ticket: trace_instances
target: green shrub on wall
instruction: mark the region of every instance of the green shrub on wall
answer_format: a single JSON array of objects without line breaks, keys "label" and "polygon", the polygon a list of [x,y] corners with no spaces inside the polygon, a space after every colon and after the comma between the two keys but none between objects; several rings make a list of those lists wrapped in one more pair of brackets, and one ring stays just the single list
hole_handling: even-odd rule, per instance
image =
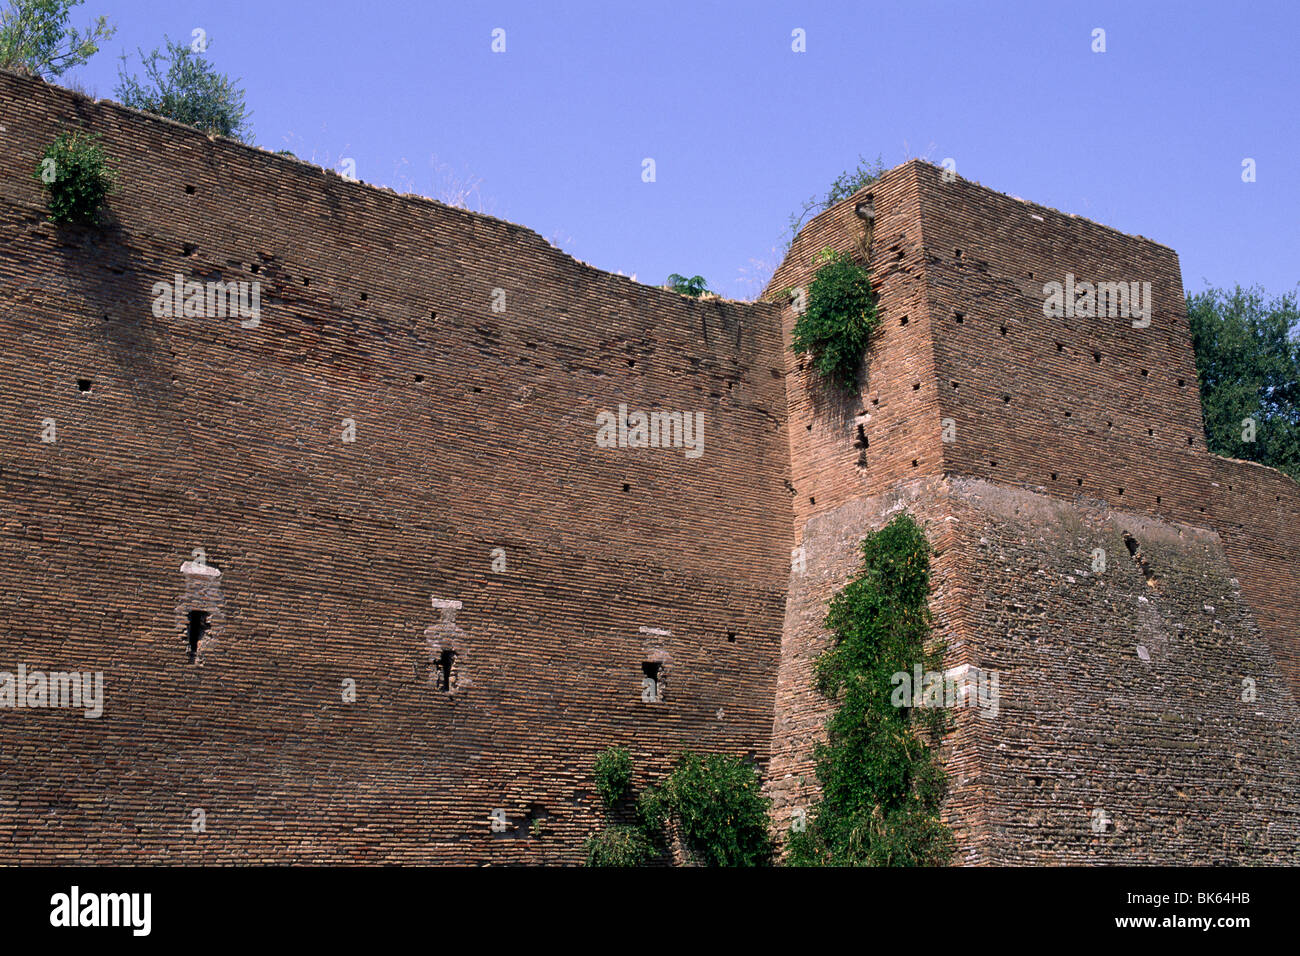
[{"label": "green shrub on wall", "polygon": [[902,708],[894,705],[895,673],[911,673],[918,662],[926,672],[942,668],[942,647],[926,646],[931,624],[928,610],[929,548],[923,532],[910,516],[900,514],[882,529],[863,539],[861,572],[832,599],[825,622],[834,643],[817,661],[816,689],[836,704],[827,724],[827,741],[816,748],[816,772],[823,792],[802,831],[789,833],[787,862],[793,865],[943,865],[954,850],[951,835],[938,816],[946,790],[946,778],[929,744],[947,727],[947,712],[938,707]]},{"label": "green shrub on wall", "polygon": [[764,866],[771,862],[772,848],[769,829],[769,801],[762,795],[760,779],[755,769],[741,758],[724,755],[700,756],[689,751],[683,753],[671,774],[660,786],[647,794],[640,805],[640,813],[657,830],[673,829],[680,838],[688,860],[694,864],[706,866]]},{"label": "green shrub on wall", "polygon": [[612,824],[591,837],[585,843],[586,865],[594,867],[634,867],[646,864],[657,855],[657,848],[641,826]]},{"label": "green shrub on wall", "polygon": [[[677,835],[689,863],[706,866],[768,866],[772,856],[767,799],[762,795],[760,778],[755,768],[740,758],[724,755],[701,756],[684,751],[670,774],[658,786],[648,788],[635,798],[636,824],[610,824],[585,842],[588,866],[638,866],[666,857],[672,835]],[[595,766],[597,792],[610,810],[628,794],[632,768],[629,754],[625,750],[611,748],[598,757]]]},{"label": "green shrub on wall", "polygon": [[610,748],[598,755],[594,765],[594,775],[597,792],[607,808],[613,809],[627,792],[631,783],[633,768],[632,760],[629,752],[622,748]]},{"label": "green shrub on wall", "polygon": [[862,360],[871,334],[878,324],[868,271],[847,253],[835,253],[828,249],[821,254],[822,262],[808,288],[805,311],[797,318],[793,331],[793,349],[798,354],[811,354],[815,370],[834,385],[845,390],[853,390],[857,384],[857,369]]},{"label": "green shrub on wall", "polygon": [[46,151],[36,170],[36,178],[46,191],[50,221],[58,223],[96,224],[99,220],[103,203],[115,188],[115,172],[108,164],[97,135],[78,131],[61,133]]}]

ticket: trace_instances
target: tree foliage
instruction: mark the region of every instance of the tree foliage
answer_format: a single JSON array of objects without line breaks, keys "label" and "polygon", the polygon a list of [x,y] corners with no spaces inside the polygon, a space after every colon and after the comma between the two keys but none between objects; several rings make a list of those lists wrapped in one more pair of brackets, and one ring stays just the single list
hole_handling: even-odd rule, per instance
[{"label": "tree foliage", "polygon": [[1231,291],[1210,288],[1186,299],[1197,366],[1207,446],[1214,453],[1269,465],[1300,481],[1300,317],[1295,290],[1267,301],[1261,289],[1236,287]]},{"label": "tree foliage", "polygon": [[166,117],[209,133],[250,141],[249,113],[245,105],[245,94],[237,81],[217,71],[205,55],[194,47],[165,38],[165,50],[155,49],[147,54],[139,51],[144,74],[143,80],[125,71],[126,57],[122,57],[116,94],[124,105]]},{"label": "tree foliage", "polygon": [[68,25],[72,9],[84,0],[9,0],[0,14],[0,67],[49,80],[87,62],[99,49],[101,43],[111,38],[117,30],[101,15],[82,32]]},{"label": "tree foliage", "polygon": [[787,861],[794,865],[938,865],[946,862],[954,847],[951,835],[938,816],[947,781],[926,739],[936,737],[946,727],[947,713],[939,707],[894,707],[892,674],[941,668],[942,647],[925,647],[929,631],[929,548],[922,530],[908,515],[899,515],[882,529],[863,539],[861,573],[832,598],[825,623],[832,634],[832,646],[819,658],[816,668],[816,690],[836,703],[826,726],[828,738],[815,749],[816,771],[823,792],[804,830],[790,833]]},{"label": "tree foliage", "polygon": [[871,335],[878,323],[868,271],[856,262],[849,253],[835,253],[827,249],[821,255],[822,263],[809,286],[805,311],[797,318],[793,330],[793,349],[798,354],[811,353],[814,370],[840,388],[853,391],[857,384],[857,372]]}]

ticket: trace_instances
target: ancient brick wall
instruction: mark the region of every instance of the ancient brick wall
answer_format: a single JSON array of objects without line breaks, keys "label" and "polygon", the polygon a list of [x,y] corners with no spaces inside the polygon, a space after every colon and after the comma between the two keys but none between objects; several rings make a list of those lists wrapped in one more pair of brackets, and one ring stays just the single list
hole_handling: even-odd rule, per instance
[{"label": "ancient brick wall", "polygon": [[[979,480],[952,478],[947,500],[966,584],[982,598],[971,603],[975,664],[1000,675],[997,716],[969,711],[966,764],[977,769],[982,800],[976,855],[983,862],[1032,865],[1074,863],[1295,864],[1300,862],[1300,818],[1295,799],[1300,790],[1300,712],[1242,594],[1217,533],[1080,500],[1074,502]],[[1108,554],[1104,566],[1093,562],[1098,546]]]},{"label": "ancient brick wall", "polygon": [[[934,166],[913,163],[920,184],[921,221],[941,418],[953,425],[953,440],[942,443],[945,472],[1031,487],[1068,499],[1076,496],[1221,532],[1227,554],[1268,642],[1300,696],[1300,485],[1271,469],[1231,462],[1206,452],[1195,366],[1178,259],[1169,248],[955,178],[949,183]],[[1151,315],[1134,317],[1101,315],[1051,318],[1044,314],[1045,283],[1066,281],[1067,273],[1081,282],[1151,283]]]},{"label": "ancient brick wall", "polygon": [[[315,167],[0,73],[0,236],[0,576],[0,669],[103,671],[106,702],[98,720],[65,710],[0,710],[0,862],[575,862],[602,817],[591,789],[590,760],[607,745],[628,745],[643,773],[664,768],[683,747],[767,757],[791,538],[780,319],[775,307],[692,300],[588,268],[510,223],[342,180]],[[96,130],[120,174],[107,230],[51,226],[34,170],[47,145],[67,126]],[[156,317],[153,286],[180,273],[190,280],[260,281],[261,319]],[[704,414],[703,449],[597,447],[597,415],[627,407]],[[642,702],[643,662],[662,665],[663,701]],[[188,661],[189,612],[208,614],[193,662]],[[452,692],[441,690],[443,650],[454,650]],[[197,547],[220,576],[189,566]],[[206,812],[206,832],[193,832],[194,809]],[[489,816],[500,809],[508,827],[495,834]]]},{"label": "ancient brick wall", "polygon": [[[67,710],[0,710],[0,862],[573,862],[602,819],[589,778],[593,755],[613,743],[631,748],[643,778],[686,748],[753,755],[774,799],[778,829],[816,796],[811,753],[828,709],[810,688],[827,600],[855,570],[858,541],[901,507],[919,517],[935,549],[932,611],[951,664],[995,668],[1004,676],[998,717],[961,709],[942,749],[953,787],[944,812],[958,839],[957,862],[1296,862],[1296,692],[1300,690],[1299,486],[1273,471],[1205,453],[1177,259],[1169,249],[906,163],[873,183],[870,249],[854,196],[807,224],[767,292],[808,285],[824,248],[868,254],[881,316],[856,394],[829,393],[790,350],[791,306],[690,300],[579,264],[521,226],[347,181],[316,167],[0,72],[0,573],[10,585],[0,608],[0,669],[103,671],[106,702],[98,720]],[[120,177],[105,230],[51,226],[33,170],[47,145],[68,126],[99,131]],[[1153,320],[1044,317],[1042,285],[1070,272],[1080,280],[1152,282]],[[260,320],[156,315],[156,283],[184,280],[260,282]],[[703,414],[703,449],[600,447],[601,412]],[[644,666],[658,667],[662,701],[643,701]]]},{"label": "ancient brick wall", "polygon": [[[964,862],[1211,861],[1294,862],[1297,755],[1293,745],[1300,637],[1294,609],[1300,596],[1300,485],[1272,470],[1207,454],[1177,258],[1168,248],[954,179],[913,161],[809,223],[767,290],[769,299],[811,281],[821,248],[861,250],[862,225],[853,211],[869,194],[878,216],[868,259],[882,321],[865,358],[860,396],[837,396],[787,359],[796,537],[805,569],[792,575],[777,693],[769,787],[780,827],[817,796],[811,751],[830,708],[811,689],[813,663],[827,645],[822,623],[828,598],[854,573],[859,540],[903,506],[921,521],[935,549],[932,608],[950,665],[1004,670],[1005,713],[993,720],[962,709],[943,749],[953,787],[945,811]],[[1151,283],[1150,316],[1045,316],[1045,282],[1067,282],[1067,272],[1079,281]],[[1141,552],[1163,568],[1146,590],[1135,583],[1124,536],[1140,526],[1152,542]],[[1204,753],[1210,776],[1201,779],[1180,754]],[[1099,548],[1115,573],[1088,576]],[[782,313],[787,345],[796,315],[788,305]],[[850,413],[864,425],[865,456]],[[1092,811],[1105,818],[1094,832]]]}]

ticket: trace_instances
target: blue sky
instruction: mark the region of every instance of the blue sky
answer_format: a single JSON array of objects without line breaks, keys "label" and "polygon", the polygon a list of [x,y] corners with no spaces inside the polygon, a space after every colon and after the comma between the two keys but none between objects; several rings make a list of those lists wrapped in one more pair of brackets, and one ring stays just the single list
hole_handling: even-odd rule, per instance
[{"label": "blue sky", "polygon": [[[86,0],[73,22],[104,12],[119,28],[102,53],[73,75],[99,97],[113,97],[119,54],[177,39],[201,27],[211,39],[210,57],[219,69],[243,80],[257,144],[336,167],[344,156],[355,159],[359,179],[432,195],[477,182],[470,206],[530,227],[581,260],[658,284],[670,273],[703,274],[714,290],[742,299],[758,292],[750,277],[777,254],[789,214],[862,155],[892,166],[913,156],[955,160],[959,174],[997,189],[1160,241],[1180,253],[1185,286],[1260,284],[1272,294],[1296,288],[1300,239],[1300,55],[1300,3],[974,2],[633,3],[593,2],[469,3],[312,0]],[[1256,160],[1257,182],[1242,183],[1243,159]],[[493,29],[505,29],[506,52],[491,52]],[[656,182],[642,182],[642,161],[655,159]],[[1095,28],[1105,29],[1106,53],[1091,51]],[[795,29],[806,31],[806,53],[791,50]]]}]

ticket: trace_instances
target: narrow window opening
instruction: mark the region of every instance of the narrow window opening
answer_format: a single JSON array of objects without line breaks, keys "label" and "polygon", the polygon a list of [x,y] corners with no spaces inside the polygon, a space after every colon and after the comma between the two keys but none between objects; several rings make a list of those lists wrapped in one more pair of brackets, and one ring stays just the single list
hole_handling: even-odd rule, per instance
[{"label": "narrow window opening", "polygon": [[437,670],[437,689],[444,692],[449,692],[452,687],[455,652],[449,649],[444,649],[440,653]]},{"label": "narrow window opening", "polygon": [[1097,363],[1101,362],[1102,357],[1100,352],[1093,352],[1094,361]]},{"label": "narrow window opening", "polygon": [[913,384],[913,391],[921,389],[920,388],[920,383],[918,382]]},{"label": "narrow window opening", "polygon": [[367,301],[369,295],[365,292],[361,292],[360,297],[361,301]]},{"label": "narrow window opening", "polygon": [[908,316],[902,316],[899,322],[900,326],[907,325],[909,320]]},{"label": "narrow window opening", "polygon": [[1051,480],[1055,481],[1058,480],[1058,473],[1051,473]]},{"label": "narrow window opening", "polygon": [[963,312],[955,312],[954,314],[955,320],[957,324],[963,324],[965,316]]},{"label": "narrow window opening", "polygon": [[869,447],[869,441],[865,433],[865,426],[860,424],[857,427],[857,432],[853,447],[861,449],[865,449]]},{"label": "narrow window opening", "polygon": [[195,187],[192,185],[185,185],[185,192],[188,194],[195,194]]},{"label": "narrow window opening", "polygon": [[1000,327],[1000,332],[1003,336],[1007,335],[1007,328],[1005,325],[1001,326]]},{"label": "narrow window opening", "polygon": [[1059,343],[1055,343],[1057,352],[1059,352],[1063,351],[1063,344],[1058,342]]},{"label": "narrow window opening", "polygon": [[78,379],[77,384],[78,390],[83,393],[87,393],[91,391],[92,387],[91,381],[87,379]]},{"label": "narrow window opening", "polygon": [[736,633],[733,631],[728,631],[727,638],[727,642],[734,643],[736,639]]},{"label": "narrow window opening", "polygon": [[642,665],[643,678],[642,683],[642,701],[648,703],[660,701],[660,681],[661,663],[656,661],[645,661]]},{"label": "narrow window opening", "polygon": [[199,610],[191,610],[188,614],[187,643],[187,659],[191,664],[195,661],[199,645],[208,630],[208,612]]},{"label": "narrow window opening", "polygon": [[623,492],[630,492],[630,484],[625,482],[622,486]]},{"label": "narrow window opening", "polygon": [[193,255],[197,248],[196,244],[188,243],[184,243],[182,247],[182,255],[187,257]]}]

